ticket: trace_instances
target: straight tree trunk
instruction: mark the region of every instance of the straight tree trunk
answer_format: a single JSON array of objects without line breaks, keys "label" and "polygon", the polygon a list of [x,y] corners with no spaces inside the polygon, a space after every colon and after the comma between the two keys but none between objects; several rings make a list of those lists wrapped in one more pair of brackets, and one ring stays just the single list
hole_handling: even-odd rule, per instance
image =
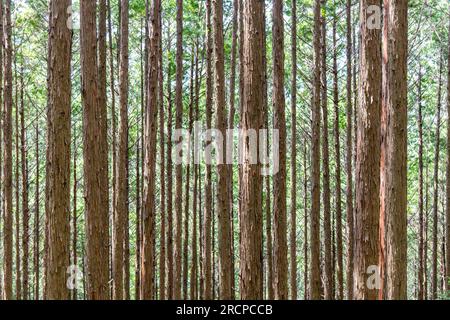
[{"label": "straight tree trunk", "polygon": [[66,283],[66,269],[70,263],[70,151],[71,129],[71,62],[72,32],[67,27],[66,22],[68,18],[67,9],[71,4],[70,0],[56,1],[52,0],[50,4],[51,14],[49,40],[49,111],[48,128],[49,132],[48,153],[51,172],[46,172],[49,177],[49,187],[51,191],[47,200],[48,212],[47,218],[48,232],[48,245],[46,277],[46,299],[53,300],[69,299],[69,293]]},{"label": "straight tree trunk", "polygon": [[[168,99],[167,107],[168,111],[167,124],[167,137],[168,135],[167,144],[167,259],[166,263],[167,275],[167,290],[166,295],[168,299],[173,299],[174,295],[174,283],[173,276],[174,278],[173,249],[173,198],[172,188],[173,184],[172,143],[172,134],[173,114],[171,81],[172,79],[171,74],[171,64],[168,62],[167,83]],[[171,40],[170,33],[168,39],[168,54],[170,57]]]},{"label": "straight tree trunk", "polygon": [[346,7],[346,34],[347,38],[346,49],[346,63],[347,67],[346,86],[346,118],[347,122],[346,131],[346,174],[347,178],[346,193],[347,246],[347,263],[346,278],[347,298],[349,301],[353,299],[353,269],[354,250],[353,246],[354,242],[353,207],[353,167],[352,160],[353,156],[352,133],[352,126],[353,128],[352,117],[353,110],[352,101],[352,27],[351,4],[351,0],[347,0]]},{"label": "straight tree trunk", "polygon": [[[78,184],[77,177],[77,155],[76,136],[74,130],[73,137],[74,137],[73,142],[73,207],[72,212],[73,210],[72,225],[73,234],[72,245],[72,253],[73,257],[72,264],[78,267],[77,244],[78,239],[77,218],[78,218],[77,213],[77,198],[78,200],[77,193],[78,187],[77,182]],[[77,301],[77,288],[72,289],[72,299]]]},{"label": "straight tree trunk", "polygon": [[[445,280],[444,278],[445,291],[448,292],[450,283],[450,116],[447,119],[447,160],[446,177],[447,175],[446,184],[446,215],[445,232],[446,243],[445,258]],[[447,85],[447,113],[450,114],[450,55],[448,56]],[[448,48],[450,48],[450,34],[449,32],[448,41]],[[449,31],[450,29],[450,20],[449,22]]]},{"label": "straight tree trunk", "polygon": [[[17,60],[16,47],[13,48],[14,62],[14,77],[15,97],[14,99],[15,111],[15,178],[14,187],[15,185],[15,259],[16,263],[15,268],[15,274],[16,300],[21,300],[22,296],[21,267],[21,244],[20,237],[21,233],[20,218],[21,215],[20,210],[20,174],[19,170],[20,164],[19,126],[19,90],[17,66]],[[13,39],[13,46],[15,42],[15,36]]]},{"label": "straight tree trunk", "polygon": [[35,201],[34,224],[34,237],[33,241],[34,249],[33,248],[34,255],[33,259],[34,271],[34,281],[35,285],[34,290],[34,299],[39,301],[40,285],[40,222],[40,167],[39,158],[40,154],[39,149],[39,124],[36,120],[36,139],[35,143],[36,151],[36,162],[35,191]]},{"label": "straight tree trunk", "polygon": [[[240,212],[240,231],[241,235],[240,254],[240,286],[242,299],[262,299],[263,293],[263,281],[261,272],[262,264],[262,206],[261,187],[262,181],[261,166],[258,162],[250,163],[252,159],[250,145],[246,143],[242,146],[244,162],[241,169]],[[263,119],[261,109],[263,97],[264,69],[263,64],[263,56],[260,48],[264,45],[263,32],[264,23],[263,18],[263,11],[264,3],[258,0],[249,0],[244,2],[243,12],[243,88],[241,118],[241,127],[244,132],[251,130],[259,130],[263,125]]]},{"label": "straight tree trunk", "polygon": [[105,207],[102,193],[106,187],[100,184],[105,180],[101,177],[107,173],[107,164],[101,163],[101,149],[97,146],[108,143],[101,139],[102,114],[105,114],[100,109],[98,97],[98,78],[97,45],[96,3],[89,0],[80,0],[81,30],[81,40],[80,45],[81,53],[82,92],[83,114],[84,156],[84,171],[86,231],[87,277],[87,292],[89,300],[109,299],[108,280],[109,276],[109,259],[108,240],[109,234],[108,207]]},{"label": "straight tree trunk", "polygon": [[[176,183],[175,206],[175,245],[174,258],[175,262],[174,289],[174,299],[178,300],[181,299],[182,267],[182,201],[183,197],[182,192],[182,168],[181,164],[175,164],[176,174]],[[183,4],[183,0],[177,0],[177,9],[176,28],[177,32],[176,57],[176,86],[175,91],[176,95],[175,100],[176,112],[175,129],[182,129],[183,103],[182,99],[183,79]]]},{"label": "straight tree trunk", "polygon": [[419,65],[418,93],[418,118],[417,120],[419,140],[418,141],[418,155],[419,177],[419,194],[418,198],[419,216],[419,235],[418,256],[419,260],[418,279],[418,300],[425,300],[424,281],[424,276],[426,277],[424,270],[424,236],[425,232],[424,227],[424,204],[423,197],[424,199],[423,188],[424,181],[423,174],[423,130],[422,101],[423,97],[422,90],[422,69]]},{"label": "straight tree trunk", "polygon": [[[165,236],[166,232],[166,208],[165,203],[166,199],[165,168],[165,145],[166,141],[165,139],[164,108],[164,92],[163,63],[162,40],[162,20],[160,16],[158,20],[160,34],[158,47],[159,51],[158,55],[158,84],[159,91],[158,95],[159,117],[160,155],[160,185],[160,208],[161,212],[160,223],[160,246],[159,269],[160,282],[159,295],[160,300],[165,300],[166,286],[165,287],[166,271],[165,263],[166,257],[166,240]],[[160,5],[158,10],[162,10]]]},{"label": "straight tree trunk", "polygon": [[23,299],[28,301],[29,297],[29,235],[29,214],[28,191],[28,165],[27,154],[25,121],[24,102],[24,94],[23,67],[22,67],[20,79],[21,84],[20,87],[20,113],[21,145],[21,155],[22,163],[21,161],[22,179],[22,228],[23,232],[22,239],[22,260],[23,264],[22,291]]},{"label": "straight tree trunk", "polygon": [[355,268],[354,275],[354,298],[361,300],[375,300],[379,296],[376,284],[369,286],[368,274],[374,271],[372,269],[375,265],[375,275],[377,277],[379,257],[378,252],[379,248],[380,188],[380,182],[378,178],[380,174],[380,120],[382,83],[381,72],[381,30],[375,28],[369,29],[368,22],[369,14],[367,8],[372,5],[380,5],[378,0],[360,0],[361,35],[360,64],[359,106],[357,112],[357,138],[356,173],[355,177],[356,185],[356,198],[354,250],[355,248],[354,264]]},{"label": "straight tree trunk", "polygon": [[273,101],[274,117],[274,128],[279,131],[279,154],[277,155],[279,159],[279,170],[274,177],[274,277],[274,287],[275,299],[284,300],[288,299],[288,286],[287,282],[288,276],[287,239],[286,192],[286,123],[285,108],[286,108],[284,88],[284,32],[283,5],[281,0],[275,0],[273,4],[273,59],[274,63],[273,68],[273,74],[274,84],[273,91],[274,97]]},{"label": "straight tree trunk", "polygon": [[[321,45],[321,73],[322,91],[321,102],[323,122],[322,127],[322,148],[323,192],[323,221],[324,243],[324,297],[327,301],[333,299],[332,289],[333,285],[332,266],[332,241],[331,214],[330,191],[330,175],[329,152],[329,140],[328,117],[328,97],[327,74],[327,64],[326,25],[326,17],[322,15],[321,28],[321,36],[322,40]],[[322,0],[322,5],[324,9],[326,6],[326,0]]]},{"label": "straight tree trunk", "polygon": [[[235,93],[236,83],[236,68],[237,56],[238,34],[238,20],[239,4],[239,0],[233,0],[232,36],[232,40],[230,70],[229,99],[228,129],[230,130],[234,129],[234,123],[236,111],[235,108],[235,101],[236,97]],[[233,173],[233,165],[229,165],[228,172],[228,191],[231,227],[231,250],[232,254],[231,258],[232,272],[232,299],[234,299],[236,291],[235,270],[235,249],[234,232],[235,228],[234,223],[234,208]]]},{"label": "straight tree trunk", "polygon": [[313,34],[314,60],[313,83],[312,124],[311,170],[311,181],[312,185],[311,192],[311,203],[310,246],[311,257],[310,262],[310,277],[309,298],[313,300],[320,300],[320,294],[321,277],[320,266],[320,121],[321,115],[320,106],[321,98],[320,94],[321,90],[321,62],[320,58],[321,28],[321,0],[316,0],[314,6],[314,30]]},{"label": "straight tree trunk", "polygon": [[333,90],[334,118],[335,162],[336,162],[335,169],[335,179],[336,187],[335,196],[336,206],[335,211],[336,215],[335,220],[336,245],[337,277],[337,283],[336,298],[341,301],[344,297],[343,292],[344,288],[343,265],[343,251],[342,228],[341,179],[341,157],[340,134],[340,116],[339,103],[338,70],[337,59],[338,55],[337,46],[337,19],[336,10],[333,13]]},{"label": "straight tree trunk", "polygon": [[292,14],[291,21],[292,26],[291,37],[292,37],[291,44],[292,69],[291,92],[291,129],[292,133],[291,142],[291,188],[290,196],[291,200],[290,215],[291,224],[290,237],[290,265],[291,300],[297,300],[297,239],[296,235],[297,231],[297,163],[297,113],[296,109],[297,105],[297,1],[293,0],[291,10]]},{"label": "straight tree trunk", "polygon": [[384,0],[384,9],[383,70],[383,115],[382,120],[386,121],[382,126],[383,138],[382,165],[381,172],[382,196],[381,214],[385,219],[380,218],[380,223],[385,222],[385,232],[386,242],[385,252],[386,262],[386,298],[390,300],[403,300],[407,298],[407,46],[407,30],[408,26],[407,19],[407,0]]},{"label": "straight tree trunk", "polygon": [[223,0],[213,0],[213,6],[212,10],[213,20],[213,35],[214,43],[213,47],[214,61],[214,73],[215,79],[214,83],[216,123],[216,129],[221,131],[224,140],[218,145],[219,161],[217,168],[218,188],[217,193],[218,236],[219,264],[220,268],[219,277],[219,299],[224,300],[230,300],[232,297],[232,288],[233,274],[231,244],[231,226],[228,179],[229,177],[228,171],[229,167],[226,164],[226,156],[225,152],[226,148],[226,130],[227,124],[226,113],[225,90],[225,72],[224,49],[223,22]]},{"label": "straight tree trunk", "polygon": [[434,167],[433,186],[434,190],[433,197],[433,217],[432,234],[433,238],[432,243],[432,264],[431,295],[432,299],[436,299],[438,291],[438,221],[438,200],[439,196],[438,192],[439,182],[438,176],[439,174],[440,136],[441,108],[442,86],[443,56],[442,58],[442,51],[441,53],[439,65],[439,72],[437,104],[437,119],[435,141],[435,152]]},{"label": "straight tree trunk", "polygon": [[101,194],[102,207],[109,208],[109,188],[108,165],[108,137],[107,126],[108,120],[107,97],[107,84],[106,63],[107,57],[106,40],[107,18],[107,9],[106,0],[99,0],[98,45],[98,71],[99,117],[100,115],[99,122],[100,122],[99,131],[100,141],[105,142],[99,144],[100,152],[100,156],[99,161],[102,165],[101,174],[99,177],[102,189]]},{"label": "straight tree trunk", "polygon": [[[212,205],[212,191],[211,170],[211,166],[207,165],[206,167],[205,184],[205,198],[203,234],[204,269],[202,273],[204,280],[204,291],[203,296],[205,300],[211,300],[213,295],[212,278],[212,260],[211,233]],[[211,73],[212,75],[212,52],[213,48],[212,37],[211,14],[211,0],[206,0],[206,127],[211,129],[212,121],[212,97],[213,93]],[[211,136],[206,135],[206,143],[211,142]]]},{"label": "straight tree trunk", "polygon": [[144,146],[145,153],[144,168],[144,180],[143,203],[142,211],[143,235],[141,269],[141,299],[147,300],[153,299],[155,295],[154,288],[155,274],[154,265],[156,260],[155,247],[155,222],[156,212],[155,203],[156,161],[156,146],[158,103],[158,79],[159,75],[160,53],[160,18],[161,2],[158,0],[153,0],[150,6],[149,15],[149,33],[148,80],[146,89],[147,97],[145,129]]}]

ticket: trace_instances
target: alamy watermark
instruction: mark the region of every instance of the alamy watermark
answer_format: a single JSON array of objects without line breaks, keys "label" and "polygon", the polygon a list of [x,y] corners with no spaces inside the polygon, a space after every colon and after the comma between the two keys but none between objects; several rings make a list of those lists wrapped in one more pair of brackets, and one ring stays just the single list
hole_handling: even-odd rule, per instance
[{"label": "alamy watermark", "polygon": [[217,129],[203,129],[200,122],[194,122],[192,133],[186,129],[175,129],[171,137],[173,142],[172,157],[174,165],[200,164],[210,165],[233,164],[248,164],[253,165],[260,164],[261,169],[260,173],[264,176],[268,176],[277,174],[279,170],[279,129],[227,129],[223,132]]}]

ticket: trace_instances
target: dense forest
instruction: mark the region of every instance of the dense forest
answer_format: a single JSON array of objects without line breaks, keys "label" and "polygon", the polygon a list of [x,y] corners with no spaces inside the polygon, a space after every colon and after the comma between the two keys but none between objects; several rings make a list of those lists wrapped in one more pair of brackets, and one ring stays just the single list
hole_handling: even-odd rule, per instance
[{"label": "dense forest", "polygon": [[0,177],[0,284],[1,300],[195,300],[272,299],[339,300],[450,299],[450,5],[444,0],[0,0]]}]

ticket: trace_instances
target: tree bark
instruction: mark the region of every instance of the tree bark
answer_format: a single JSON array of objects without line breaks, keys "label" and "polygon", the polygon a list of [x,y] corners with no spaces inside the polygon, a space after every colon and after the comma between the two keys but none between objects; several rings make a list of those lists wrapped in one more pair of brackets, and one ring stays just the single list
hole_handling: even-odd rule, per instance
[{"label": "tree bark", "polygon": [[213,35],[214,43],[213,47],[214,63],[214,71],[215,81],[214,81],[216,124],[216,129],[221,131],[223,139],[222,144],[217,144],[219,155],[219,162],[217,166],[218,188],[217,193],[218,236],[219,263],[220,266],[219,281],[220,288],[219,293],[219,299],[226,300],[230,300],[232,296],[232,283],[233,275],[231,244],[231,227],[228,179],[229,177],[228,171],[229,167],[226,164],[226,130],[227,124],[226,113],[225,90],[225,72],[224,49],[223,22],[223,0],[213,0],[213,6],[212,10],[213,20]]},{"label": "tree bark", "polygon": [[353,125],[352,120],[353,107],[352,104],[352,27],[351,4],[351,0],[347,0],[346,9],[346,37],[347,35],[346,52],[347,73],[346,82],[346,118],[347,122],[346,131],[346,174],[347,178],[346,193],[347,246],[347,267],[346,274],[347,300],[353,300],[353,268],[354,250],[353,246],[354,242],[353,207],[353,171],[352,157],[353,159],[352,130]]},{"label": "tree bark", "polygon": [[380,235],[386,237],[386,288],[385,293],[388,300],[403,300],[407,298],[407,157],[407,40],[407,0],[384,0],[384,18],[383,75],[383,113],[386,117],[381,119],[387,122],[382,124],[384,136],[382,138],[384,150],[382,152],[384,167],[384,171],[381,171],[381,182],[384,189],[381,193],[384,197],[379,200],[383,203],[380,208],[385,211],[380,214],[385,216],[385,235]]},{"label": "tree bark", "polygon": [[357,112],[357,138],[356,171],[355,179],[356,183],[356,198],[354,250],[355,248],[354,264],[355,268],[354,275],[354,298],[362,300],[377,300],[378,293],[377,286],[369,286],[370,281],[369,274],[375,265],[375,276],[377,276],[379,259],[378,250],[379,250],[380,184],[379,178],[380,172],[380,137],[381,85],[381,31],[375,28],[370,30],[367,23],[369,15],[367,8],[371,5],[380,5],[378,0],[361,0],[360,4],[361,24],[361,47],[360,51],[361,57],[359,97],[359,104]]},{"label": "tree bark", "polygon": [[156,146],[157,124],[159,86],[158,82],[160,58],[159,59],[160,52],[159,48],[160,42],[160,19],[161,1],[155,0],[151,4],[149,14],[149,50],[148,65],[147,102],[145,114],[146,116],[144,142],[145,146],[144,177],[143,205],[142,212],[143,234],[141,270],[141,298],[146,300],[153,299],[155,295],[154,288],[154,280],[155,274],[154,265],[156,257],[155,250],[155,219],[156,215],[155,200],[156,164]]},{"label": "tree bark", "polygon": [[[263,294],[261,269],[262,265],[262,204],[261,189],[262,180],[259,163],[254,164],[250,163],[251,157],[250,146],[246,143],[242,145],[244,162],[241,171],[240,206],[240,230],[241,234],[240,255],[241,259],[240,268],[241,279],[240,284],[242,299],[261,299]],[[263,96],[263,84],[264,80],[263,57],[260,47],[264,45],[263,32],[263,9],[264,3],[258,0],[250,0],[244,2],[243,11],[243,98],[241,114],[241,128],[245,131],[262,129],[263,121],[261,109]]]},{"label": "tree bark", "polygon": [[[181,164],[175,164],[176,174],[176,183],[175,206],[175,247],[174,258],[175,262],[174,289],[174,299],[178,300],[181,299],[182,267],[182,201],[183,197],[182,192],[182,168]],[[182,101],[183,77],[183,0],[177,0],[177,10],[176,27],[177,31],[176,70],[176,86],[175,90],[176,94],[175,101],[176,110],[175,129],[182,129],[183,103]]]},{"label": "tree bark", "polygon": [[283,5],[281,0],[275,0],[273,4],[273,59],[274,63],[273,67],[274,91],[273,107],[274,111],[274,128],[279,131],[279,151],[278,155],[279,161],[279,171],[274,177],[274,282],[275,299],[284,300],[288,299],[288,286],[287,282],[288,274],[287,243],[286,189],[286,125],[285,106],[286,108],[284,89],[284,33],[283,10]]},{"label": "tree bark", "polygon": [[80,45],[81,53],[82,92],[83,114],[84,156],[84,172],[86,225],[87,277],[87,291],[89,300],[108,299],[109,295],[108,285],[109,263],[108,236],[109,238],[108,207],[105,207],[102,192],[106,186],[101,185],[103,180],[102,176],[107,173],[107,164],[101,163],[101,151],[98,145],[108,142],[101,140],[102,111],[100,110],[98,98],[98,78],[97,45],[96,3],[89,0],[81,0],[80,4],[81,28],[81,40]]},{"label": "tree bark", "polygon": [[320,300],[320,284],[321,280],[320,269],[320,121],[321,115],[320,106],[321,98],[320,94],[321,90],[321,62],[320,58],[321,28],[321,0],[316,0],[314,6],[314,30],[313,34],[314,60],[313,84],[312,119],[312,136],[311,159],[311,184],[312,182],[311,194],[310,248],[311,256],[310,263],[310,289],[309,298],[313,300]]},{"label": "tree bark", "polygon": [[51,191],[47,200],[48,212],[47,218],[48,232],[48,245],[46,279],[46,298],[50,300],[69,299],[69,293],[66,283],[66,271],[70,263],[70,150],[71,130],[71,61],[72,33],[66,24],[68,18],[67,9],[71,2],[67,0],[50,2],[51,13],[49,41],[50,48],[49,60],[49,111],[48,128],[49,132],[48,153],[51,172],[46,172],[49,177],[49,187]]}]

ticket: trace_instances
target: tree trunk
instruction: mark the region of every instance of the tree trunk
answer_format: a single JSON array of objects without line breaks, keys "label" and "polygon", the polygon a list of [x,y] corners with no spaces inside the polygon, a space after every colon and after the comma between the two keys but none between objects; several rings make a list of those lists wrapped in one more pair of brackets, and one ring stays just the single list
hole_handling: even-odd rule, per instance
[{"label": "tree trunk", "polygon": [[33,251],[34,253],[33,263],[34,267],[34,281],[35,285],[34,290],[34,299],[39,301],[40,283],[40,220],[40,169],[39,158],[40,154],[39,149],[39,125],[36,121],[36,139],[35,143],[36,151],[36,162],[35,191],[35,201],[34,224],[34,239],[33,243],[34,247]]},{"label": "tree trunk", "polygon": [[66,22],[68,18],[67,11],[70,1],[64,0],[62,1],[51,1],[50,7],[51,11],[49,42],[49,59],[49,117],[48,122],[49,138],[48,145],[49,149],[48,153],[51,172],[46,172],[49,177],[49,187],[51,191],[47,200],[49,209],[46,222],[48,226],[48,245],[46,279],[46,298],[50,300],[69,299],[69,293],[66,283],[66,272],[70,262],[70,151],[71,129],[71,63],[72,31],[66,27]]},{"label": "tree trunk", "polygon": [[321,105],[320,103],[321,99],[320,95],[321,89],[320,45],[321,41],[321,0],[316,0],[314,7],[314,30],[313,34],[314,60],[313,84],[312,119],[312,136],[311,159],[311,181],[312,185],[311,192],[311,215],[310,250],[311,254],[310,269],[310,289],[309,298],[315,300],[320,300],[320,284],[321,280],[320,269],[320,121],[321,113],[320,109]]},{"label": "tree trunk", "polygon": [[81,0],[80,4],[81,48],[82,96],[83,108],[84,159],[84,171],[86,226],[87,274],[88,298],[92,300],[109,298],[108,282],[109,266],[108,238],[109,234],[108,207],[104,207],[103,193],[105,186],[100,184],[104,181],[103,175],[107,173],[107,164],[101,163],[101,149],[97,146],[108,143],[101,140],[101,130],[102,122],[101,115],[104,114],[100,109],[98,98],[98,81],[97,48],[96,44],[97,38],[96,25],[96,3],[88,0]]},{"label": "tree trunk", "polygon": [[[175,265],[174,288],[174,299],[178,300],[181,299],[182,267],[182,198],[182,168],[181,164],[175,164],[176,174],[176,183],[175,206],[175,250],[174,255]],[[183,79],[183,4],[183,0],[177,0],[177,16],[176,20],[177,28],[176,75],[176,93],[175,102],[176,110],[175,129],[182,129],[183,103],[182,99]]]},{"label": "tree trunk", "polygon": [[296,212],[297,208],[297,130],[297,114],[296,110],[297,102],[297,0],[292,0],[292,13],[291,21],[292,27],[291,35],[292,39],[291,41],[292,69],[291,92],[291,130],[292,134],[291,143],[291,188],[290,196],[291,200],[290,215],[291,224],[290,237],[290,265],[291,300],[297,300],[297,239],[296,235],[297,229],[297,216]]},{"label": "tree trunk", "polygon": [[423,98],[422,89],[422,69],[420,64],[419,68],[418,85],[418,117],[417,121],[418,129],[418,149],[419,183],[418,208],[419,206],[419,235],[418,256],[419,260],[418,279],[418,300],[425,300],[424,283],[424,275],[426,278],[426,274],[424,274],[424,232],[425,234],[424,225],[424,207],[423,200],[424,196],[423,191],[423,132],[422,100]]},{"label": "tree trunk", "polygon": [[226,115],[225,88],[225,73],[223,23],[223,0],[213,0],[213,6],[212,10],[213,20],[213,35],[214,43],[213,47],[214,61],[214,71],[215,81],[214,81],[216,124],[216,129],[220,131],[224,139],[221,144],[217,144],[219,155],[219,162],[217,166],[218,189],[216,193],[217,197],[218,233],[219,242],[218,242],[220,273],[219,272],[220,286],[219,299],[226,300],[230,300],[232,296],[232,282],[233,276],[231,244],[231,227],[228,179],[228,167],[226,164],[226,156],[225,152],[226,148],[226,128],[227,124]]},{"label": "tree trunk", "polygon": [[[204,291],[203,296],[205,300],[212,300],[212,278],[211,274],[212,268],[211,260],[212,258],[211,235],[212,203],[212,193],[211,170],[211,166],[206,165],[205,186],[205,201],[203,233],[204,269],[202,273],[204,280]],[[212,54],[213,46],[212,41],[211,10],[211,0],[206,0],[206,71],[206,127],[211,129],[212,121],[212,80],[211,76],[212,72]],[[211,142],[211,136],[207,135],[205,143]]]},{"label": "tree trunk", "polygon": [[375,266],[375,277],[378,276],[379,267],[377,267],[379,260],[379,238],[380,198],[380,182],[378,178],[380,174],[380,127],[381,93],[381,31],[375,28],[370,30],[367,22],[369,14],[367,8],[371,5],[379,5],[379,1],[373,0],[361,0],[361,55],[359,105],[357,114],[358,120],[357,128],[356,183],[356,202],[354,240],[355,255],[354,260],[355,271],[354,286],[354,298],[362,300],[373,300],[377,298],[378,294],[376,283],[373,287],[367,284],[371,282],[367,275],[373,272],[373,266]]},{"label": "tree trunk", "polygon": [[287,283],[288,273],[287,248],[287,228],[286,205],[286,127],[284,83],[284,34],[283,5],[281,0],[275,0],[273,6],[273,61],[274,97],[273,101],[274,115],[274,128],[279,131],[279,154],[277,155],[279,159],[279,170],[274,177],[274,282],[274,287],[275,299],[284,300],[288,299],[288,287]]},{"label": "tree trunk", "polygon": [[[250,163],[252,156],[249,144],[245,143],[242,147],[244,162],[241,169],[240,212],[240,231],[241,235],[240,254],[240,271],[241,277],[240,281],[241,299],[262,299],[263,291],[261,270],[262,266],[262,208],[261,189],[262,180],[260,163]],[[251,130],[259,130],[263,125],[261,108],[263,101],[263,84],[264,80],[263,57],[260,47],[264,45],[263,32],[263,11],[264,3],[258,0],[250,0],[244,2],[243,13],[243,88],[241,118],[241,127],[244,132]]]},{"label": "tree trunk", "polygon": [[160,52],[159,48],[160,40],[160,19],[161,1],[155,0],[151,4],[149,14],[149,34],[148,81],[146,89],[147,97],[145,129],[144,144],[145,155],[144,166],[144,180],[143,203],[142,212],[143,234],[141,270],[141,298],[146,300],[153,299],[155,295],[154,288],[154,279],[155,275],[154,264],[156,260],[155,247],[155,219],[156,215],[155,200],[156,164],[156,146],[157,124],[158,102],[158,82],[160,58],[159,59]]},{"label": "tree trunk", "polygon": [[[386,258],[386,298],[390,300],[403,300],[407,298],[407,189],[407,47],[407,0],[384,0],[384,22],[383,71],[384,75],[383,80],[383,114],[386,118],[382,117],[382,121],[385,120],[382,141],[382,154],[385,158],[380,161],[384,166],[384,172],[381,170],[382,195],[385,195],[379,200],[383,203],[380,208],[385,211],[380,214],[385,217],[385,228],[386,234],[381,234],[381,237],[386,236],[385,254]],[[380,224],[384,220],[380,218]]]},{"label": "tree trunk", "polygon": [[[326,17],[322,15],[321,28],[321,67],[322,91],[321,102],[323,122],[322,127],[322,148],[323,192],[323,221],[324,243],[324,297],[327,301],[333,299],[332,289],[333,285],[332,266],[332,240],[331,215],[330,192],[330,175],[329,152],[329,140],[328,117],[328,97],[327,74],[327,58],[326,35]],[[324,9],[326,6],[326,0],[322,0],[322,5]]]},{"label": "tree trunk", "polygon": [[[444,281],[445,287],[445,291],[448,292],[450,284],[450,115],[447,118],[447,152],[446,189],[446,216],[445,218],[446,222],[444,231],[446,240],[445,261],[445,277]],[[450,55],[448,56],[447,85],[447,113],[450,114]],[[449,31],[448,42],[448,48],[450,48],[450,31]],[[449,30],[450,30],[450,20],[449,22]]]},{"label": "tree trunk", "polygon": [[353,156],[352,133],[352,114],[353,110],[352,101],[352,28],[351,5],[351,0],[347,0],[346,9],[346,34],[347,38],[346,49],[346,62],[347,66],[346,89],[346,118],[347,122],[346,131],[346,174],[347,178],[346,193],[347,246],[347,268],[346,273],[347,277],[346,281],[347,293],[347,300],[353,300],[353,270],[354,250],[353,246],[354,242],[353,195],[353,167],[352,160]]},{"label": "tree trunk", "polygon": [[432,299],[436,299],[438,291],[438,244],[438,200],[439,196],[438,192],[439,182],[438,176],[439,174],[440,136],[441,108],[442,86],[443,56],[442,58],[442,51],[441,54],[439,64],[438,96],[437,97],[437,117],[435,141],[435,152],[434,167],[433,186],[434,190],[433,199],[433,219],[432,234],[433,238],[432,243],[432,278],[431,289]]},{"label": "tree trunk", "polygon": [[334,131],[335,153],[335,173],[336,191],[335,198],[336,203],[335,214],[336,212],[335,221],[336,242],[337,280],[337,289],[336,291],[337,295],[336,297],[339,301],[343,299],[344,282],[343,277],[343,252],[342,229],[341,178],[341,157],[340,134],[340,125],[339,121],[340,117],[339,103],[338,70],[337,59],[338,55],[337,46],[337,19],[336,10],[333,13],[333,90],[334,118]]},{"label": "tree trunk", "polygon": [[29,288],[29,235],[29,214],[28,191],[28,164],[26,140],[27,140],[25,127],[24,94],[23,67],[22,67],[20,79],[21,84],[20,87],[20,110],[21,144],[21,157],[22,161],[21,165],[22,173],[22,226],[23,233],[22,238],[22,260],[23,264],[22,291],[23,299],[26,300],[30,299],[28,290]]}]

